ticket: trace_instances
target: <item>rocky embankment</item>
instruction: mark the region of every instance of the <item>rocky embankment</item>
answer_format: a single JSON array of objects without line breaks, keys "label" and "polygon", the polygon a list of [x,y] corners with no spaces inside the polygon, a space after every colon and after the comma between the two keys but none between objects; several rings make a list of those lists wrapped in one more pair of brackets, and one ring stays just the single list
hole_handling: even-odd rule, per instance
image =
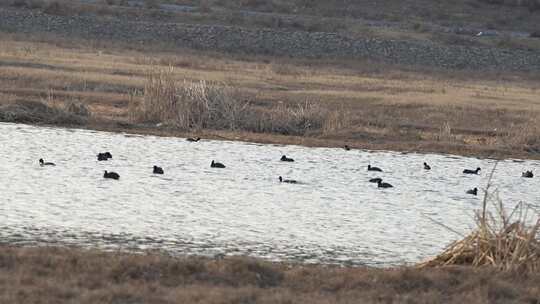
[{"label": "rocky embankment", "polygon": [[92,15],[76,16],[65,16],[49,15],[36,11],[0,8],[0,31],[26,33],[38,33],[45,32],[69,38],[80,38],[98,40],[120,41],[137,44],[146,44],[165,43],[187,48],[238,53],[314,58],[338,58],[367,59],[392,64],[423,66],[456,69],[475,69],[503,71],[540,71],[540,52],[489,47],[445,46],[429,42],[371,39],[354,39],[334,33],[272,30],[268,29],[254,29],[216,25],[198,25],[175,23],[140,21],[129,18],[106,18]]}]

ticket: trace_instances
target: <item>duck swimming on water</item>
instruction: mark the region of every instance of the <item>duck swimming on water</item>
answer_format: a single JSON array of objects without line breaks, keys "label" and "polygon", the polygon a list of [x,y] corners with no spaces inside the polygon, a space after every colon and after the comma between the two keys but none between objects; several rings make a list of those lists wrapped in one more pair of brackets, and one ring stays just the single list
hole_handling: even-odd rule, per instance
[{"label": "duck swimming on water", "polygon": [[393,186],[391,184],[384,182],[381,180],[378,183],[378,188],[392,188]]},{"label": "duck swimming on water", "polygon": [[153,168],[153,174],[164,174],[164,172],[162,168],[154,165]]},{"label": "duck swimming on water", "polygon": [[466,194],[468,194],[475,195],[476,197],[478,189],[476,187],[474,188],[467,191],[466,190]]},{"label": "duck swimming on water", "polygon": [[195,137],[197,138],[187,138],[186,140],[189,142],[197,142],[202,138],[198,137]]},{"label": "duck swimming on water", "polygon": [[286,162],[294,162],[294,159],[286,157],[286,155],[283,155],[280,160]]},{"label": "duck swimming on water", "polygon": [[98,153],[97,157],[98,159],[98,161],[105,161],[112,158],[112,154],[109,152],[105,152],[103,153]]},{"label": "duck swimming on water", "polygon": [[44,162],[44,161],[41,157],[39,160],[40,166],[55,166],[55,163],[49,162]]},{"label": "duck swimming on water", "polygon": [[368,165],[367,170],[370,171],[382,172],[382,170],[380,168],[371,166],[372,165]]},{"label": "duck swimming on water", "polygon": [[534,176],[533,172],[528,170],[528,171],[522,173],[522,177],[527,178],[533,178]]},{"label": "duck swimming on water", "polygon": [[108,159],[108,158],[105,154],[101,153],[100,152],[97,156],[97,160],[100,161],[107,161]]},{"label": "duck swimming on water", "polygon": [[105,169],[103,177],[105,178],[118,180],[120,177],[118,173],[114,172],[109,172],[106,170]]},{"label": "duck swimming on water", "polygon": [[424,169],[427,170],[431,170],[431,167],[425,162],[422,164],[424,165]]},{"label": "duck swimming on water", "polygon": [[382,181],[382,178],[373,178],[369,180],[369,182],[374,183],[378,183]]},{"label": "duck swimming on water", "polygon": [[463,173],[466,174],[478,174],[481,169],[479,166],[477,169],[473,170],[467,169],[463,170]]},{"label": "duck swimming on water", "polygon": [[217,162],[214,162],[214,160],[212,160],[211,165],[212,168],[225,168],[225,165],[221,163]]},{"label": "duck swimming on water", "polygon": [[284,183],[288,183],[295,184],[298,182],[296,180],[284,179],[283,180],[282,176],[279,176],[279,181]]}]

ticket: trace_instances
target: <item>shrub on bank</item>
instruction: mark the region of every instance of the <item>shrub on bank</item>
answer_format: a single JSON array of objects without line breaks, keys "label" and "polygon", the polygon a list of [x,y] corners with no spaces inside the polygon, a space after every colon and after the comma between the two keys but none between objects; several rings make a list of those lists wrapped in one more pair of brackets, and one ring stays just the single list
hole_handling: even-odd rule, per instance
[{"label": "shrub on bank", "polygon": [[129,109],[129,115],[133,121],[146,122],[161,122],[184,130],[191,129],[239,130],[263,133],[275,133],[287,135],[303,135],[307,133],[329,131],[336,127],[335,113],[323,108],[320,103],[308,101],[297,103],[287,104],[280,102],[263,105],[256,105],[251,102],[251,96],[225,84],[204,81],[179,81],[174,78],[173,67],[165,69],[159,69],[151,71],[147,74],[145,87],[142,98],[131,98]]}]

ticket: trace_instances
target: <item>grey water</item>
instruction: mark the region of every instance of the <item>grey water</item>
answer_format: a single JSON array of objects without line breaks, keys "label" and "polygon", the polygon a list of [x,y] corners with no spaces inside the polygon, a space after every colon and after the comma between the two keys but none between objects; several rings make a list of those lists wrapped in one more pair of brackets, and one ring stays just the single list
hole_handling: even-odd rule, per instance
[{"label": "grey water", "polygon": [[[433,255],[471,228],[474,222],[473,211],[481,207],[481,197],[464,194],[467,189],[485,187],[495,160],[444,155],[336,149],[205,140],[193,144],[183,139],[0,123],[0,243],[25,244],[57,244],[140,251],[155,249],[182,255],[247,255],[277,261],[283,260],[307,263],[329,263],[355,265],[397,265],[417,262]],[[539,178],[521,179],[521,171],[530,170],[540,173],[540,162],[528,160],[505,160],[498,163],[492,182],[508,209],[521,201],[531,205],[536,211],[540,210]],[[381,177],[395,188],[379,189],[367,180],[373,177]],[[102,178],[104,170],[117,171],[121,177],[119,181]],[[114,159],[98,163],[96,153],[110,151]],[[463,175],[462,169],[482,167],[480,175]],[[165,172],[164,176],[152,175],[152,165],[162,166]],[[39,167],[38,158],[57,163],[55,167]],[[228,168],[222,169],[209,168],[212,160],[223,162]],[[279,176],[299,180],[298,184],[279,183]],[[382,167],[383,173],[366,171],[367,164]],[[292,164],[278,161],[282,154],[296,159]],[[424,160],[432,166],[432,171],[422,170]]]}]

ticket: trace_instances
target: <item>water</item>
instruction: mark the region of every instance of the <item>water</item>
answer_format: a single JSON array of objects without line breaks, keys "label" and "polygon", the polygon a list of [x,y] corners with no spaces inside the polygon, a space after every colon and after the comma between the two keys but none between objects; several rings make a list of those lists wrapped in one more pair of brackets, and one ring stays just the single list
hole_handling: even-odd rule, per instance
[{"label": "water", "polygon": [[[460,237],[433,221],[439,221],[460,232],[466,232],[473,224],[473,210],[480,208],[481,198],[464,194],[471,187],[485,187],[490,169],[496,161],[434,154],[409,154],[292,146],[264,145],[237,142],[204,140],[193,144],[182,139],[39,127],[15,124],[0,124],[0,139],[3,155],[0,161],[0,242],[31,244],[58,243],[114,249],[144,250],[159,249],[175,254],[232,255],[242,254],[275,260],[372,265],[392,265],[416,262],[437,253],[451,241]],[[521,201],[540,207],[539,178],[520,178],[522,170],[540,171],[540,162],[507,160],[499,163],[493,181],[503,199],[509,206]],[[394,185],[391,189],[380,189],[366,180],[377,176]],[[102,179],[103,170],[112,170],[122,175],[119,181]],[[98,163],[95,154],[110,150],[114,160]],[[463,168],[483,168],[479,177],[460,174]],[[278,175],[298,180],[301,184],[279,184]],[[227,169],[212,169],[209,165],[212,159],[227,164]],[[162,166],[166,172],[162,177],[151,174],[153,165]],[[384,168],[384,173],[366,172],[368,163]],[[39,167],[38,158],[55,162],[57,167]],[[279,162],[282,154],[295,158],[295,163]],[[426,160],[432,167],[432,171],[423,171],[422,164]]]}]

